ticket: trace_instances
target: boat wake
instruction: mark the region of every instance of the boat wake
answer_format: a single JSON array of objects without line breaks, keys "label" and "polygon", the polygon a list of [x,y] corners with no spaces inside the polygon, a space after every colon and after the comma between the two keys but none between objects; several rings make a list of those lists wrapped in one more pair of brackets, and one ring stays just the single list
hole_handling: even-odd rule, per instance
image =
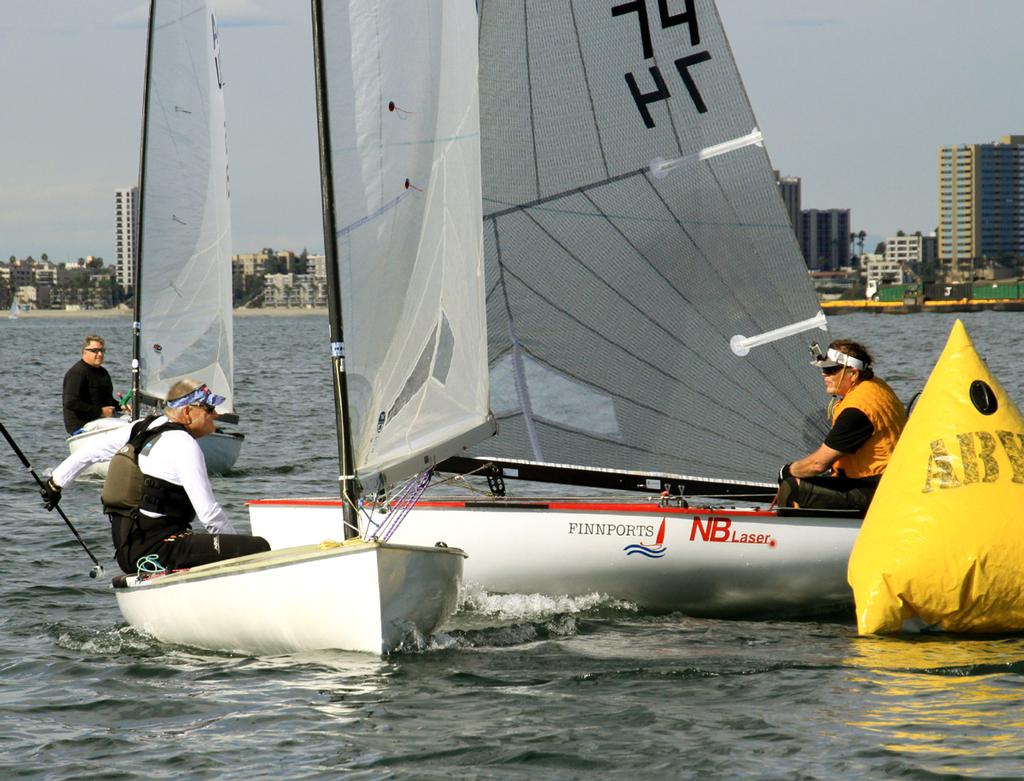
[{"label": "boat wake", "polygon": [[506,647],[577,636],[588,620],[636,614],[639,610],[635,604],[598,593],[574,596],[554,596],[539,594],[492,594],[475,583],[464,583],[460,594],[458,611],[442,630],[432,636],[427,650],[446,650],[463,648]]}]

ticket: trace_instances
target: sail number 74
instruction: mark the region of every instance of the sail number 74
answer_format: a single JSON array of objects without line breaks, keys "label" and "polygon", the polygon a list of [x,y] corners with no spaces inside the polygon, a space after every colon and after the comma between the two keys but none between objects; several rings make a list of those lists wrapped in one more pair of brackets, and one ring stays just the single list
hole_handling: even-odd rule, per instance
[{"label": "sail number 74", "polygon": [[[653,104],[671,98],[672,94],[659,66],[656,62],[647,69],[654,86],[653,91],[643,92],[633,72],[624,74],[627,86],[647,129],[655,128],[655,122],[649,108]],[[671,13],[668,7],[669,0],[657,0],[658,16],[662,30],[684,24],[689,31],[690,46],[697,48],[700,44],[700,34],[694,0],[684,0],[685,11]],[[712,59],[710,52],[703,50],[673,60],[673,64],[698,113],[706,113],[708,109],[691,71],[694,66]],[[646,0],[631,0],[611,7],[611,13],[613,17],[635,14],[640,30],[641,49],[644,60],[654,59],[654,49]]]}]

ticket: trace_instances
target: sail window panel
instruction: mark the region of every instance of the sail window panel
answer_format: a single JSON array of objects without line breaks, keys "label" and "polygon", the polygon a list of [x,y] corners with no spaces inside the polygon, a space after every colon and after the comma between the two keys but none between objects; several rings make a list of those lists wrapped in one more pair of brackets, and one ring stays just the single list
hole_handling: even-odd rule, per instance
[{"label": "sail window panel", "polygon": [[[530,390],[530,405],[535,418],[550,421],[564,428],[586,432],[601,438],[619,441],[623,438],[616,416],[614,400],[600,389],[559,373],[527,355],[522,361],[525,380]],[[510,355],[505,355],[496,362],[491,370],[491,410],[497,418],[518,414],[521,408],[514,374],[517,370]]]}]

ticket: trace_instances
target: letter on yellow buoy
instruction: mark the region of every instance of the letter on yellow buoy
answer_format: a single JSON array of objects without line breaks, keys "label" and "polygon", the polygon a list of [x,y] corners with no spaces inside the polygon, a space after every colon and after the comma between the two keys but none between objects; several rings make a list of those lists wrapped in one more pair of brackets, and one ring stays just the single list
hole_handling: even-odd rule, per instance
[{"label": "letter on yellow buoy", "polygon": [[872,502],[851,556],[847,575],[855,595],[858,629],[861,634],[890,633],[927,627],[949,632],[980,633],[1024,630],[1024,417],[976,352],[963,324],[957,320],[901,437]]}]

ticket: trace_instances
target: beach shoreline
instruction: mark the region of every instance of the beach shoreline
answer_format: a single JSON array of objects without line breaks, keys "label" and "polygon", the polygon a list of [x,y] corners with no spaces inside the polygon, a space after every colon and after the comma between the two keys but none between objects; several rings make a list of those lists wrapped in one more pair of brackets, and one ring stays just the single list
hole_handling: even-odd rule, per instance
[{"label": "beach shoreline", "polygon": [[[47,318],[66,319],[100,319],[125,317],[132,318],[132,310],[126,306],[107,309],[71,310],[41,309],[29,310],[20,313],[19,319],[43,319]],[[275,317],[298,316],[319,316],[327,318],[327,308],[267,308],[263,309],[237,308],[232,311],[234,317],[243,317],[264,316]]]}]

